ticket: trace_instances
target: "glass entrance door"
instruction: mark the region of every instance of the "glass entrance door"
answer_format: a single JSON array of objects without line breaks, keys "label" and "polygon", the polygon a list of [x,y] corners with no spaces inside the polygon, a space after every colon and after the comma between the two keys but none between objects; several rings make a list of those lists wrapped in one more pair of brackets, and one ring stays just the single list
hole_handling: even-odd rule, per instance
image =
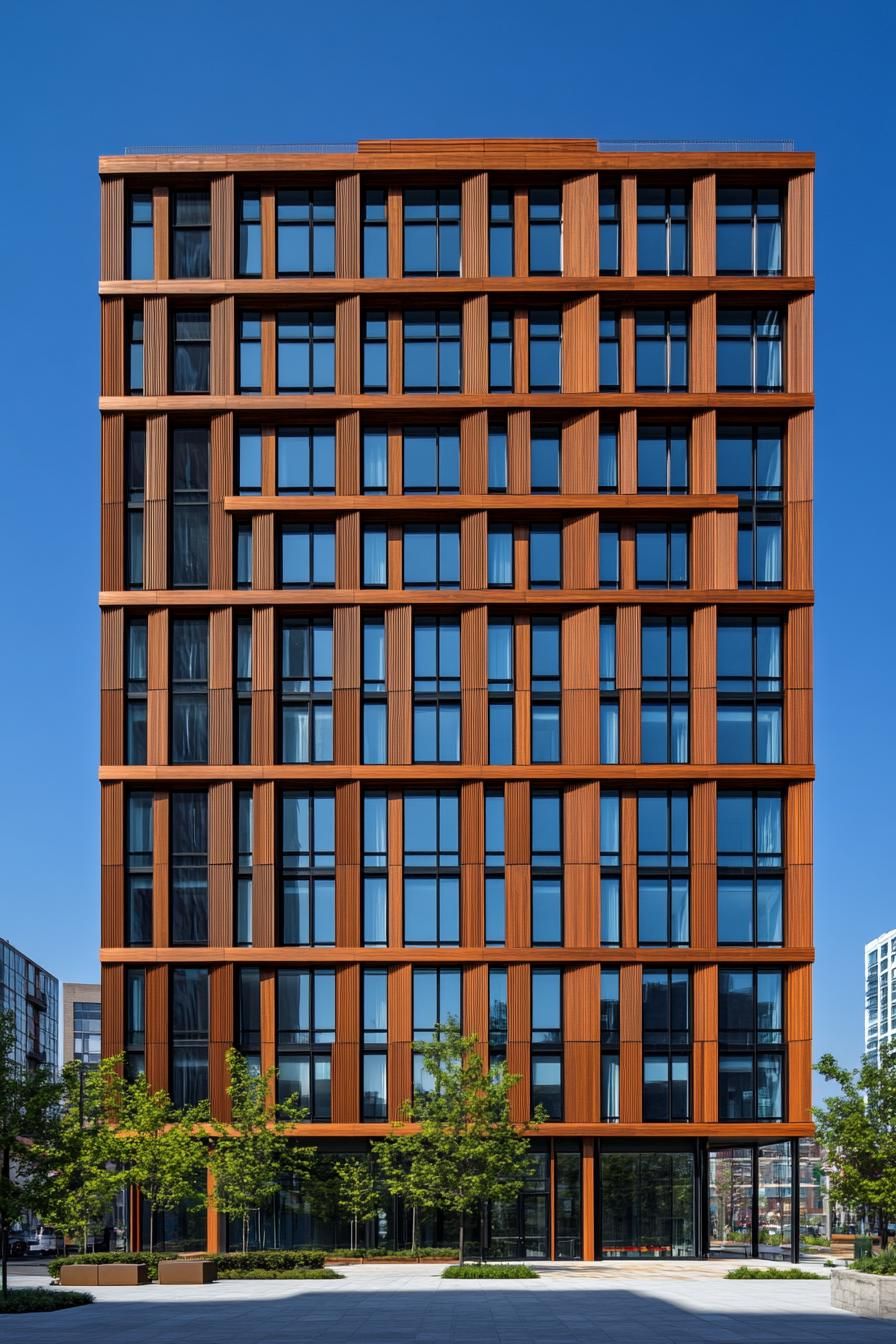
[{"label": "glass entrance door", "polygon": [[601,1245],[604,1258],[662,1258],[693,1257],[695,1253],[695,1166],[693,1153],[657,1152],[605,1152],[601,1155],[600,1176]]}]

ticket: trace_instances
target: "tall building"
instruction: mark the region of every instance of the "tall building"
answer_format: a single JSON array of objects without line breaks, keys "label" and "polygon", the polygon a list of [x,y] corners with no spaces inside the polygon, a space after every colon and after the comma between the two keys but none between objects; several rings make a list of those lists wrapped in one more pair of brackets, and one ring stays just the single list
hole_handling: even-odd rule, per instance
[{"label": "tall building", "polygon": [[100,985],[63,982],[63,1063],[78,1061],[89,1067],[97,1065],[101,1057],[101,1026]]},{"label": "tall building", "polygon": [[880,1044],[896,1040],[896,1011],[891,1016],[890,1001],[891,973],[896,973],[896,928],[883,934],[865,944],[865,1005],[864,1026],[865,1052],[876,1059]]},{"label": "tall building", "polygon": [[22,1068],[48,1066],[55,1069],[58,1061],[58,980],[5,940],[0,938],[0,1011],[12,1013],[14,1021],[14,1059]]},{"label": "tall building", "polygon": [[[411,1046],[453,1015],[520,1078],[512,1105],[520,1122],[540,1103],[550,1115],[534,1139],[535,1170],[519,1200],[484,1220],[488,1254],[572,1256],[692,1255],[777,1241],[797,1252],[799,1138],[811,1136],[812,790],[812,155],[776,145],[668,149],[577,140],[391,141],[245,152],[148,151],[101,159],[103,1046],[183,1103],[205,1095],[226,1118],[224,1051],[234,1043],[309,1109],[297,1136],[326,1152],[358,1151],[386,1132],[421,1073]],[[286,1245],[345,1238],[285,1187],[264,1233]],[[216,1218],[177,1225],[178,1244],[223,1245],[228,1229]],[[407,1213],[393,1202],[369,1233],[391,1245],[408,1236]],[[735,1221],[724,1217],[724,1183],[742,1192]],[[457,1232],[437,1221],[425,1234],[441,1241]]]}]

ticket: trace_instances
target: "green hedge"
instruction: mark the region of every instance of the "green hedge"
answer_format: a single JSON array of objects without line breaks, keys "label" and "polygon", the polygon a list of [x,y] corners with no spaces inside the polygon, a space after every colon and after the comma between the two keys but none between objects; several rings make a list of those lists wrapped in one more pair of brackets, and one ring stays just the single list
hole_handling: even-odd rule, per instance
[{"label": "green hedge", "polygon": [[216,1267],[219,1274],[228,1271],[290,1271],[304,1269],[323,1269],[327,1253],[316,1249],[277,1250],[221,1253],[216,1255],[206,1255],[201,1258],[211,1261]]},{"label": "green hedge", "polygon": [[787,1279],[791,1280],[798,1279],[818,1280],[827,1277],[795,1267],[786,1269],[772,1267],[768,1268],[755,1268],[747,1266],[742,1266],[728,1271],[725,1279]]},{"label": "green hedge", "polygon": [[218,1273],[219,1280],[302,1280],[306,1279],[315,1280],[341,1279],[345,1277],[328,1268],[299,1268],[284,1270],[247,1269],[226,1269]]},{"label": "green hedge", "polygon": [[881,1275],[896,1275],[896,1250],[889,1249],[879,1254],[860,1258],[851,1262],[848,1267],[853,1270],[860,1272]]},{"label": "green hedge", "polygon": [[62,1266],[69,1264],[146,1264],[149,1281],[155,1281],[159,1261],[163,1259],[169,1260],[178,1258],[175,1252],[122,1252],[72,1253],[66,1256],[58,1256],[49,1262],[49,1273],[52,1278],[58,1278]]},{"label": "green hedge", "polygon": [[458,1258],[458,1246],[452,1247],[420,1247],[414,1251],[406,1248],[398,1250],[386,1248],[360,1248],[355,1250],[348,1248],[336,1248],[325,1253],[328,1258],[365,1259],[373,1259],[386,1258],[412,1261],[432,1259]]},{"label": "green hedge", "polygon": [[526,1265],[516,1264],[487,1264],[478,1264],[453,1265],[445,1268],[441,1277],[448,1279],[537,1279],[539,1275]]},{"label": "green hedge", "polygon": [[0,1314],[7,1314],[55,1311],[93,1303],[95,1299],[91,1293],[76,1291],[59,1291],[42,1288],[10,1289],[6,1295],[0,1294]]}]

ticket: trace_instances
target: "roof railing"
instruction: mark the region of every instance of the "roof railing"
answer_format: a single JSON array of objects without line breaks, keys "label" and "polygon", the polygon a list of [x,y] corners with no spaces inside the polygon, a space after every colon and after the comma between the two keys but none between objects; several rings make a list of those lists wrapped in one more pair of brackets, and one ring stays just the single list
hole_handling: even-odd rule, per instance
[{"label": "roof railing", "polygon": [[353,143],[311,143],[203,145],[148,145],[126,146],[123,153],[128,156],[137,155],[229,154],[324,154],[353,153],[357,152],[357,144]]},{"label": "roof railing", "polygon": [[[764,152],[787,153],[794,151],[794,140],[786,139],[677,140],[671,139],[610,139],[596,141],[599,152],[694,152],[755,153]],[[187,145],[143,145],[125,146],[124,151],[125,156],[148,155],[206,155],[229,154],[247,155],[278,154],[329,154],[358,153],[357,142],[339,143],[315,143]]]}]

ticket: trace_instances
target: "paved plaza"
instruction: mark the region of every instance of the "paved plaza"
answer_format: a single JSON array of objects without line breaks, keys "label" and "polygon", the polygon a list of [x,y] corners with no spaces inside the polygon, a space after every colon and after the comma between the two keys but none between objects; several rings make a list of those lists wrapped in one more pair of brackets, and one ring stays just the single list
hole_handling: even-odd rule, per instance
[{"label": "paved plaza", "polygon": [[[99,1288],[93,1305],[54,1314],[0,1317],[0,1340],[16,1344],[40,1340],[91,1344],[104,1339],[116,1344],[220,1343],[255,1344],[459,1344],[586,1344],[625,1340],[635,1344],[724,1344],[734,1340],[758,1344],[896,1341],[896,1325],[863,1319],[830,1308],[828,1282],[725,1281],[726,1265],[689,1264],[547,1266],[538,1281],[500,1282],[444,1281],[435,1266],[350,1266],[341,1282],[241,1281],[198,1287]],[[15,1277],[12,1286],[34,1285],[35,1277]]]}]

